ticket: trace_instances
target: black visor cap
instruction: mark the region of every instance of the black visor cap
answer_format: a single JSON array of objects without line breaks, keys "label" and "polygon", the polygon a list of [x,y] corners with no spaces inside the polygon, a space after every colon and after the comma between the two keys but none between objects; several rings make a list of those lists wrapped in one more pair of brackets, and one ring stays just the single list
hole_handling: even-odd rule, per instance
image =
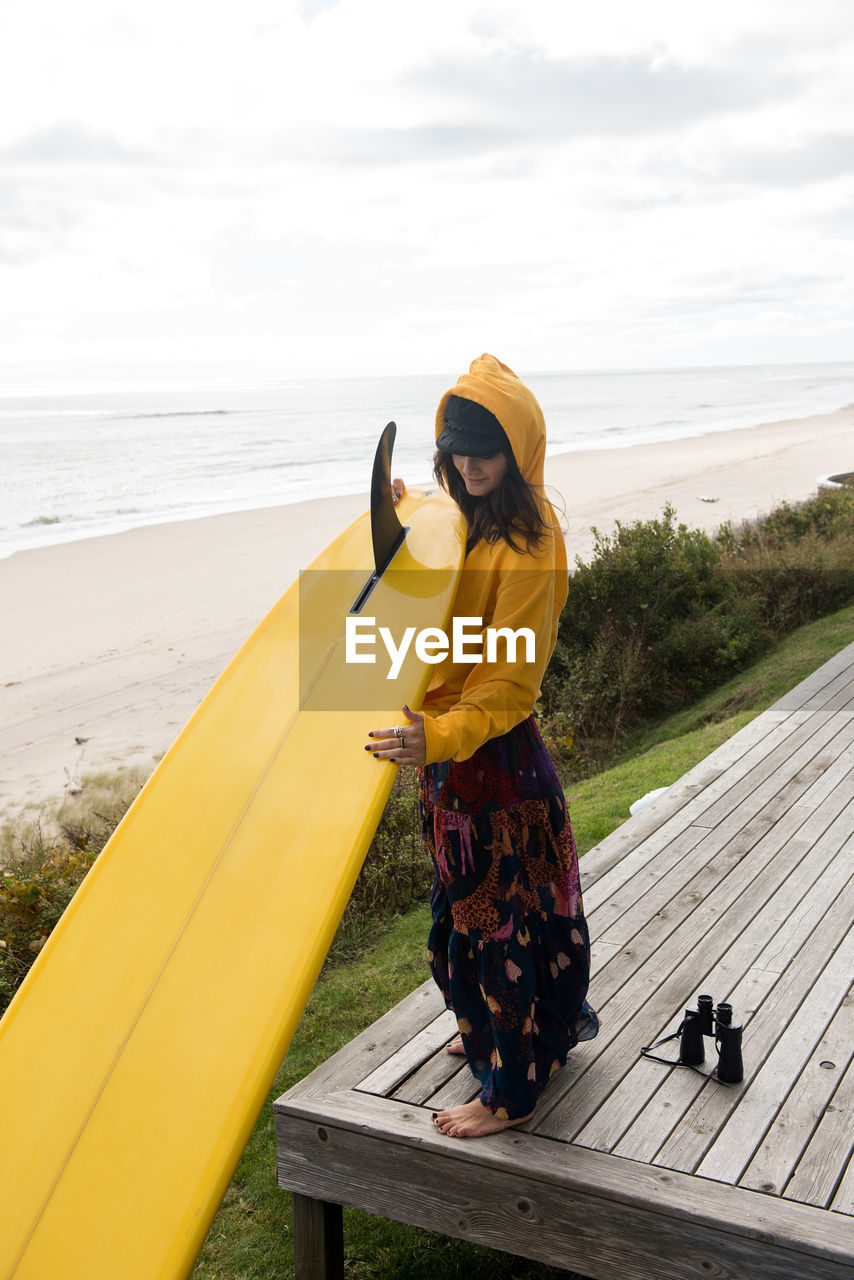
[{"label": "black visor cap", "polygon": [[463,456],[490,457],[502,451],[512,454],[509,440],[495,415],[476,402],[455,395],[450,397],[445,409],[445,428],[437,439],[437,447],[446,452]]}]

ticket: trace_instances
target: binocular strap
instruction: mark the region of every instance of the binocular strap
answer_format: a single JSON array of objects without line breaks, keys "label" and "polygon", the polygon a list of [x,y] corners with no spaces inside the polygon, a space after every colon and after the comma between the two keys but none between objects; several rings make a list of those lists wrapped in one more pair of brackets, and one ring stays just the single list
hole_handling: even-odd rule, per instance
[{"label": "binocular strap", "polygon": [[649,1046],[641,1046],[640,1055],[665,1065],[690,1069],[707,1079],[712,1079],[721,1084],[728,1086],[735,1082],[724,1080],[720,1080],[718,1076],[712,1072],[703,1071],[697,1066],[691,1063],[687,1063],[677,1060],[671,1060],[656,1055],[651,1051],[664,1044],[680,1038],[685,1024],[684,1020],[675,1032],[658,1040]]}]

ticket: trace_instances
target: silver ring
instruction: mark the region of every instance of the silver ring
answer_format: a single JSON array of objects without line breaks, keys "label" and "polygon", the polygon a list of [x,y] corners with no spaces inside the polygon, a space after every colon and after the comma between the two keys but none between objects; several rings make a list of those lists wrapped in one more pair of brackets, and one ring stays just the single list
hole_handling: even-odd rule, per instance
[{"label": "silver ring", "polygon": [[404,726],[396,726],[394,729],[394,735],[399,737],[403,734]]}]

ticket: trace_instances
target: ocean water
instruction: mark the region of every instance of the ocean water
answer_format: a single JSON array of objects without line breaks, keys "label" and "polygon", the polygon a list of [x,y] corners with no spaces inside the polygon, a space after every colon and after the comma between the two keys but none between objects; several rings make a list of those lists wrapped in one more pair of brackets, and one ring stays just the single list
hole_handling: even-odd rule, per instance
[{"label": "ocean water", "polygon": [[[457,375],[316,380],[180,378],[171,376],[59,386],[7,382],[0,393],[0,558],[18,551],[142,526],[368,490],[373,451],[382,426],[392,418],[399,425],[393,469],[413,483],[429,478],[435,404]],[[854,363],[578,373],[520,373],[536,393],[547,416],[550,454],[677,439],[832,411],[854,402]]]}]

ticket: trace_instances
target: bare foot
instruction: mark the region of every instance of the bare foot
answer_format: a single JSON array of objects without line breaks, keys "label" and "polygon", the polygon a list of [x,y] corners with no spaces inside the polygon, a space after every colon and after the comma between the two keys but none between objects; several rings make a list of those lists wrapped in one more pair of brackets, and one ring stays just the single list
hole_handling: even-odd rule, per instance
[{"label": "bare foot", "polygon": [[465,1056],[465,1051],[461,1036],[458,1036],[445,1046],[445,1051],[450,1054]]},{"label": "bare foot", "polygon": [[533,1112],[526,1116],[515,1119],[502,1118],[483,1105],[479,1098],[469,1103],[433,1114],[433,1123],[445,1136],[465,1138],[485,1136],[522,1124],[531,1118]]}]

